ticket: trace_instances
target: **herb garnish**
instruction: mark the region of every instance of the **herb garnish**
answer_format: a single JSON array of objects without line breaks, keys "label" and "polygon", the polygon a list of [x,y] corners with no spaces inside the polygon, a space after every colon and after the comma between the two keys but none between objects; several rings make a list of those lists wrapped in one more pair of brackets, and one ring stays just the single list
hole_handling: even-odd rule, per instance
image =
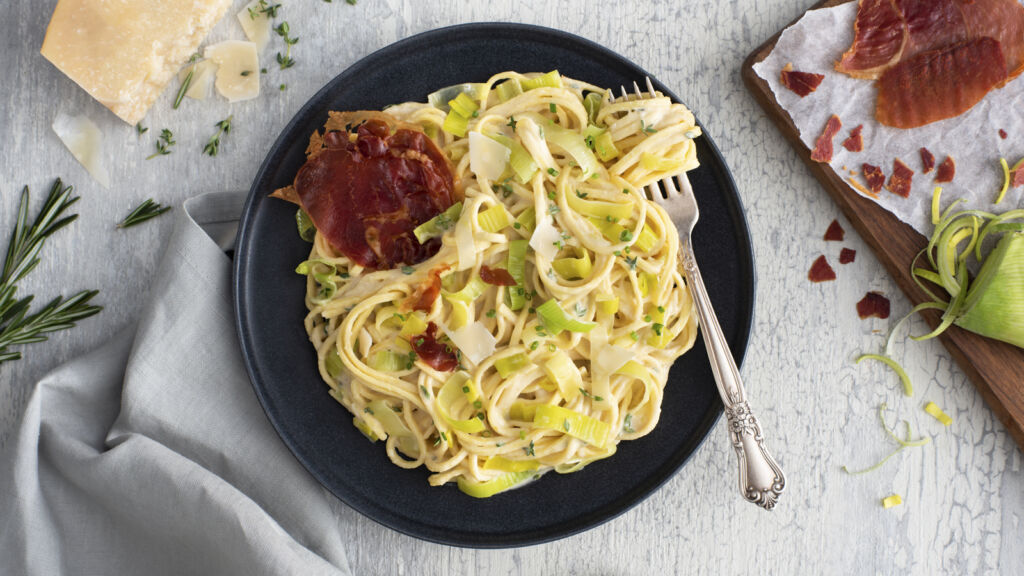
[{"label": "herb garnish", "polygon": [[299,41],[299,38],[290,36],[290,25],[285,21],[273,29],[283,40],[286,46],[286,50],[284,54],[277,52],[276,59],[282,70],[289,68],[295,65],[295,61],[290,57],[291,47]]},{"label": "herb garnish", "polygon": [[208,141],[203,149],[203,153],[209,156],[214,157],[218,155],[221,135],[230,133],[231,127],[231,123],[233,119],[233,115],[229,115],[227,118],[215,124],[217,131]]},{"label": "herb garnish", "polygon": [[95,290],[82,291],[66,299],[62,296],[56,297],[39,310],[30,314],[29,308],[34,296],[30,295],[15,299],[16,283],[33,270],[40,262],[38,255],[45,241],[55,232],[77,219],[77,213],[61,217],[65,210],[77,201],[79,197],[72,197],[72,186],[64,187],[61,180],[57,179],[36,219],[30,226],[28,219],[29,189],[25,186],[20,199],[15,227],[12,233],[0,278],[0,363],[21,358],[23,353],[7,350],[11,346],[45,341],[49,338],[45,334],[73,327],[77,321],[98,313],[102,308],[88,303],[99,292]]},{"label": "herb garnish", "polygon": [[141,122],[137,123],[135,127],[138,135],[142,136],[141,135],[148,131],[148,127],[146,127],[142,126]]},{"label": "herb garnish", "polygon": [[137,207],[117,225],[117,228],[124,228],[131,227],[158,216],[166,212],[171,210],[171,206],[164,206],[155,202],[151,199],[147,199]]},{"label": "herb garnish", "polygon": [[199,53],[194,53],[189,59],[188,61],[191,65],[180,87],[172,106],[173,109],[178,109],[191,84],[195,70],[195,64],[199,57]]},{"label": "herb garnish", "polygon": [[160,131],[162,132],[155,143],[157,151],[145,159],[148,160],[158,156],[167,155],[171,153],[170,147],[176,144],[172,131],[165,128]]}]

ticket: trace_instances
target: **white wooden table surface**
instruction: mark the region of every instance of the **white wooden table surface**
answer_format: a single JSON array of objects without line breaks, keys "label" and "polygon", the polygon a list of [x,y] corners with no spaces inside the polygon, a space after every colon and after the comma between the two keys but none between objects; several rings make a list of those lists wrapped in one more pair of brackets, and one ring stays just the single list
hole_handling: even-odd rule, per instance
[{"label": "white wooden table surface", "polygon": [[[653,72],[691,106],[721,148],[741,192],[753,239],[757,279],[757,307],[749,351],[742,371],[770,442],[789,476],[788,490],[771,514],[742,501],[736,489],[736,464],[722,419],[686,466],[660,490],[626,514],[586,533],[549,544],[513,550],[479,551],[430,544],[393,532],[348,510],[339,519],[350,540],[348,554],[355,574],[940,574],[1019,573],[1024,567],[1024,480],[1022,454],[944,349],[934,342],[900,346],[896,353],[918,386],[914,399],[903,399],[896,379],[879,365],[853,365],[857,353],[879,350],[887,328],[910,308],[907,301],[743,87],[738,72],[745,56],[813,3],[809,0],[522,0],[507,3],[393,0],[361,0],[356,4],[282,0],[282,16],[301,39],[293,53],[298,66],[281,73],[272,62],[259,100],[232,105],[220,100],[171,109],[174,89],[166,91],[143,123],[151,129],[142,139],[46,62],[38,53],[55,0],[8,0],[0,24],[0,228],[5,246],[22,185],[31,185],[35,211],[56,175],[77,186],[81,219],[46,245],[42,262],[20,289],[41,299],[95,287],[105,311],[44,343],[24,347],[26,358],[0,366],[0,446],[10,442],[35,382],[49,369],[101,343],[138,316],[173,221],[166,217],[125,232],[113,229],[115,222],[146,197],[171,205],[204,191],[246,188],[280,129],[316,90],[357,59],[392,42],[437,27],[471,21],[518,21],[562,29],[597,41]],[[114,183],[108,191],[93,182],[58,141],[49,127],[58,111],[88,114],[106,134],[104,155]],[[894,447],[877,424],[875,410],[883,400],[935,441],[921,449],[908,449],[873,474],[849,477],[839,468],[871,465]],[[820,252],[835,262],[841,245],[820,240],[829,222],[837,216],[848,230],[845,246],[858,250],[855,264],[836,266],[840,281],[815,285],[806,280],[807,269]],[[893,298],[893,319],[860,321],[853,306],[867,290],[878,290]],[[199,154],[215,123],[231,113],[236,121],[217,159]],[[179,143],[171,155],[148,161],[156,131],[171,127]],[[956,419],[946,430],[920,409],[926,400],[933,400]],[[211,40],[242,36],[232,14],[215,28]],[[878,501],[893,492],[906,503],[884,511]]]}]

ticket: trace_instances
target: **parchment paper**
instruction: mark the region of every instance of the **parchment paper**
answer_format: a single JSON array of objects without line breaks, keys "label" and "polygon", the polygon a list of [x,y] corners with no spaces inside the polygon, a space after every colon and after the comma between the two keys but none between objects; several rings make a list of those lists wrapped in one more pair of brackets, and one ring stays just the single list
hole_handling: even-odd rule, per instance
[{"label": "parchment paper", "polygon": [[[910,198],[902,198],[883,189],[876,202],[926,236],[932,232],[930,213],[935,171],[923,175],[919,149],[925,146],[935,157],[937,166],[949,154],[956,162],[956,176],[952,183],[943,184],[942,207],[946,206],[956,198],[964,198],[968,208],[1002,211],[1021,206],[1024,187],[1011,188],[998,206],[992,204],[1003,182],[1003,174],[997,160],[1003,156],[1011,165],[1024,155],[1024,74],[991,93],[969,111],[957,117],[907,130],[882,126],[874,118],[876,88],[873,81],[855,79],[834,71],[834,64],[851,45],[857,2],[852,2],[834,7],[810,11],[782,34],[775,48],[765,60],[754,66],[754,71],[769,84],[778,102],[790,115],[799,130],[802,141],[811,149],[830,115],[837,114],[844,125],[835,138],[832,169],[847,181],[852,169],[862,186],[861,164],[867,163],[881,167],[889,180],[894,158],[899,158],[915,172]],[[825,78],[816,91],[802,99],[780,83],[780,70],[789,62],[796,70],[824,74]],[[863,124],[864,151],[857,153],[849,152],[840,145],[858,124]],[[1008,134],[1003,140],[997,132],[1001,129]]]}]

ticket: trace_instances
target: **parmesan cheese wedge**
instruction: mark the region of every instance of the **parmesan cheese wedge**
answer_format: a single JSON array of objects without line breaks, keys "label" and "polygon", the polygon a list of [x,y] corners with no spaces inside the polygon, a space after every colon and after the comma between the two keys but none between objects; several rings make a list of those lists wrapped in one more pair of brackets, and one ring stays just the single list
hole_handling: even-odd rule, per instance
[{"label": "parmesan cheese wedge", "polygon": [[86,0],[59,0],[51,19],[41,51],[42,55],[96,99],[129,124],[137,124],[182,65],[197,49],[202,40],[231,4],[231,0],[120,0],[116,1]]},{"label": "parmesan cheese wedge", "polygon": [[227,41],[207,47],[204,54],[206,58],[213,61],[218,67],[215,84],[217,91],[231,102],[253,99],[259,96],[260,82],[260,68],[256,43],[243,41]]},{"label": "parmesan cheese wedge", "polygon": [[265,48],[270,38],[272,29],[270,17],[264,12],[260,10],[261,6],[258,0],[253,0],[244,7],[241,11],[237,13],[237,18],[247,38],[256,44],[258,50],[261,51]]},{"label": "parmesan cheese wedge", "polygon": [[198,100],[204,100],[210,95],[217,69],[217,65],[210,60],[203,60],[183,69],[178,76],[179,82],[184,83],[189,71],[194,69],[193,75],[188,89],[185,94],[187,97]]},{"label": "parmesan cheese wedge", "polygon": [[83,165],[93,178],[105,188],[109,188],[109,175],[102,159],[102,145],[103,135],[99,128],[90,119],[83,115],[72,117],[62,112],[55,118],[52,128],[59,138],[70,151],[75,158]]}]

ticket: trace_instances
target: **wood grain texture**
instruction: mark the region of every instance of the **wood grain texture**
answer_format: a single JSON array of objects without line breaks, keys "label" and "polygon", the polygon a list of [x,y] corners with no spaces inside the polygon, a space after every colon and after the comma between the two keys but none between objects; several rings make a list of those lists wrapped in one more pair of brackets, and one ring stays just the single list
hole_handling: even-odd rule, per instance
[{"label": "wood grain texture", "polygon": [[[171,109],[172,89],[163,95],[144,123],[152,129],[173,128],[180,142],[174,154],[146,162],[153,145],[152,132],[141,139],[42,59],[37,52],[55,0],[13,0],[0,21],[0,74],[0,230],[9,230],[21,184],[33,186],[35,209],[54,175],[78,185],[80,220],[46,246],[42,265],[21,288],[40,297],[98,287],[104,312],[46,343],[27,347],[25,360],[0,366],[0,449],[9,445],[35,383],[48,369],[97,345],[136,320],[170,230],[171,219],[160,219],[128,231],[113,230],[113,223],[145,197],[174,205],[203,191],[246,188],[278,132],[316,90],[359,58],[396,40],[440,26],[473,21],[518,21],[562,29],[595,40],[637,62],[681,95],[704,123],[732,169],[744,201],[755,251],[757,306],[749,351],[742,370],[750,397],[791,484],[771,514],[740,500],[736,485],[736,465],[723,420],[678,474],[638,507],[597,528],[558,542],[521,549],[482,551],[446,547],[418,541],[379,526],[336,501],[334,505],[354,574],[454,575],[579,574],[1017,574],[1024,563],[1024,478],[1020,451],[947,352],[936,341],[899,348],[897,355],[919,387],[914,400],[903,400],[898,383],[883,367],[851,363],[857,353],[879,349],[890,321],[859,321],[853,304],[869,289],[891,295],[896,318],[912,306],[862,238],[850,233],[843,245],[859,251],[855,263],[836,268],[840,281],[818,285],[806,282],[807,267],[823,251],[834,261],[842,245],[820,241],[833,217],[850,227],[796,153],[740,83],[743,58],[811,5],[805,0],[524,0],[512,3],[471,3],[458,0],[361,0],[354,8],[343,2],[285,2],[282,13],[301,42],[292,50],[298,66],[282,74],[272,66],[259,100],[231,105],[218,100]],[[90,180],[48,128],[58,110],[88,114],[106,133],[105,156],[115,185],[105,191]],[[851,478],[840,466],[868,466],[893,448],[876,423],[875,410],[883,400],[935,441],[922,449],[906,450],[874,474]],[[215,122],[234,113],[235,127],[215,160],[199,154]],[[946,430],[919,409],[925,400],[935,401],[957,420]],[[236,23],[227,17],[215,30],[210,40],[241,36]],[[878,500],[894,491],[904,496],[904,506],[883,512]],[[698,225],[697,234],[714,234]]]},{"label": "wood grain texture", "polygon": [[[743,64],[742,76],[748,88],[821,183],[914,305],[933,300],[915,281],[910,273],[915,258],[927,244],[927,239],[879,205],[855,191],[826,163],[810,160],[810,152],[800,138],[800,134],[788,113],[780,107],[768,83],[754,72],[753,67],[769,55],[782,31],[751,53]],[[963,369],[1020,447],[1024,449],[1024,349],[977,335],[954,326],[940,336],[940,340]],[[941,319],[938,311],[929,310],[922,313],[930,327],[937,327]],[[826,0],[814,8],[839,5],[850,0]]]}]

